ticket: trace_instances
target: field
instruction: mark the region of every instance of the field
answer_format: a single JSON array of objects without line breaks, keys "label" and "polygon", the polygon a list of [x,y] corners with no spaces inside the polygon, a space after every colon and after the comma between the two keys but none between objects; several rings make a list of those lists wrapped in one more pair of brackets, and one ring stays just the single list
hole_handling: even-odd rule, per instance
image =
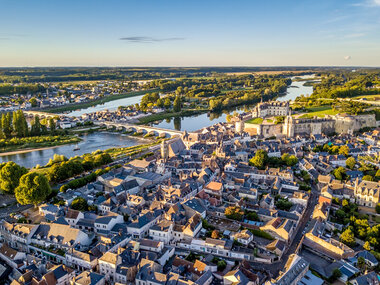
[{"label": "field", "polygon": [[330,106],[321,106],[317,107],[307,108],[307,110],[308,112],[300,116],[299,118],[311,118],[316,116],[319,117],[323,117],[326,115],[335,115],[340,111],[336,110],[332,110]]},{"label": "field", "polygon": [[360,99],[364,98],[370,101],[372,100],[372,101],[376,100],[380,100],[380,94],[375,94],[371,95],[363,95],[350,98],[353,99]]},{"label": "field", "polygon": [[245,122],[245,123],[252,124],[261,124],[263,122],[263,118],[253,118],[255,119],[251,119]]}]

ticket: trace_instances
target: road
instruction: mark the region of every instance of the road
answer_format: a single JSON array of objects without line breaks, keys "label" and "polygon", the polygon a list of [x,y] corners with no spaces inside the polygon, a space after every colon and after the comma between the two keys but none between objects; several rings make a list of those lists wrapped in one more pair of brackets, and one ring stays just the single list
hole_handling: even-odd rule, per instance
[{"label": "road", "polygon": [[310,218],[315,207],[318,202],[319,195],[319,191],[315,185],[312,185],[312,189],[308,203],[304,214],[300,221],[298,226],[297,231],[294,236],[294,238],[287,250],[283,255],[280,261],[270,264],[266,264],[251,262],[252,267],[264,271],[269,271],[272,277],[272,278],[276,278],[281,270],[283,269],[290,255],[295,253],[303,236],[303,230],[305,229],[306,225]]}]

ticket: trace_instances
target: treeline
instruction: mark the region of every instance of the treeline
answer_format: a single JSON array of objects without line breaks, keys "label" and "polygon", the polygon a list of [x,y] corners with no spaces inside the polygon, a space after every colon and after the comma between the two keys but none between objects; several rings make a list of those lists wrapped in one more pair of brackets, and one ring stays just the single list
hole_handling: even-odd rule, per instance
[{"label": "treeline", "polygon": [[89,171],[95,168],[112,162],[113,161],[111,157],[108,153],[96,153],[86,155],[82,158],[75,157],[68,160],[67,158],[62,155],[54,155],[54,158],[50,160],[46,166],[51,166],[47,174],[49,181],[53,183],[57,183],[80,174],[85,171]]},{"label": "treeline", "polygon": [[27,94],[28,92],[33,93],[41,92],[45,91],[45,87],[39,84],[20,84],[16,85],[10,84],[0,84],[0,96],[6,95],[17,94]]},{"label": "treeline", "polygon": [[321,74],[321,82],[313,84],[313,91],[312,95],[308,97],[301,96],[295,101],[305,102],[319,98],[328,98],[332,99],[339,98],[351,98],[356,96],[365,95],[379,94],[380,90],[380,71],[368,71],[366,72],[326,72]]},{"label": "treeline", "polygon": [[31,136],[52,135],[56,135],[56,126],[55,122],[53,118],[46,120],[42,124],[40,121],[39,116],[35,116],[29,129],[24,113],[20,110],[9,113],[3,113],[1,117],[0,128],[0,138],[4,139],[8,139],[14,137],[23,138]]},{"label": "treeline", "polygon": [[9,162],[0,164],[0,190],[5,193],[10,194],[14,193],[18,203],[23,205],[30,204],[36,205],[45,200],[49,196],[51,192],[51,188],[46,177],[43,175],[36,172],[28,172],[28,170],[11,161]]}]

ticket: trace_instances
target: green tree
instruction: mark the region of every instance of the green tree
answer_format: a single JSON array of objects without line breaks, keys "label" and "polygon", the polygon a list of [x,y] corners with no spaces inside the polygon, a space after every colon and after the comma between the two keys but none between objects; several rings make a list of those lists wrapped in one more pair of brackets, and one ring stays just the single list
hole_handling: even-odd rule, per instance
[{"label": "green tree", "polygon": [[87,211],[88,209],[88,205],[87,201],[84,198],[80,197],[76,197],[71,204],[71,208],[75,210],[82,211]]},{"label": "green tree", "polygon": [[370,244],[368,241],[366,241],[363,246],[364,249],[368,251],[372,250],[371,249]]},{"label": "green tree", "polygon": [[33,97],[28,101],[30,102],[32,107],[37,107],[37,99]]},{"label": "green tree", "polygon": [[19,185],[15,190],[15,196],[18,202],[23,205],[32,204],[36,206],[38,204],[45,200],[51,193],[51,189],[47,178],[43,175],[35,172],[31,172],[26,174],[21,177]]},{"label": "green tree", "polygon": [[370,175],[366,175],[364,176],[363,176],[362,180],[369,181],[373,181],[373,177]]},{"label": "green tree", "polygon": [[243,210],[239,207],[235,206],[230,206],[225,209],[225,216],[230,219],[241,221],[242,218],[244,214]]},{"label": "green tree", "polygon": [[353,157],[349,157],[346,161],[346,166],[350,169],[354,169],[356,162],[355,158]]},{"label": "green tree", "polygon": [[37,114],[34,118],[34,120],[31,125],[31,135],[33,136],[37,136],[41,135],[41,125],[40,120],[38,115]]},{"label": "green tree", "polygon": [[335,268],[332,273],[332,276],[330,277],[330,281],[333,282],[342,276],[342,274],[339,268]]},{"label": "green tree", "polygon": [[347,178],[346,171],[344,167],[339,167],[335,169],[334,168],[333,175],[334,175],[336,179],[341,180],[343,180]]},{"label": "green tree", "polygon": [[156,106],[160,108],[164,107],[164,103],[162,99],[160,98],[159,98],[156,103]]},{"label": "green tree", "polygon": [[360,256],[357,261],[357,266],[362,272],[365,271],[366,267],[366,263],[364,258],[361,256]]},{"label": "green tree", "polygon": [[340,237],[340,241],[349,246],[353,246],[357,243],[356,242],[354,234],[350,228],[348,228],[342,233]]},{"label": "green tree", "polygon": [[380,203],[377,203],[376,208],[375,208],[377,213],[380,214]]},{"label": "green tree", "polygon": [[56,130],[56,126],[55,122],[53,118],[50,118],[49,121],[49,128],[51,133],[54,134]]},{"label": "green tree", "polygon": [[289,155],[288,153],[284,153],[281,157],[281,160],[288,166],[293,166],[297,164],[298,162],[298,161],[297,157],[293,155]]},{"label": "green tree", "polygon": [[226,267],[227,265],[225,261],[224,260],[220,260],[219,262],[218,260],[217,266],[217,270],[219,271],[223,271]]},{"label": "green tree", "polygon": [[181,100],[179,96],[176,96],[174,101],[173,104],[173,108],[174,112],[180,112],[181,110]]},{"label": "green tree", "polygon": [[167,110],[168,109],[171,107],[171,102],[169,98],[167,97],[164,102],[164,106]]},{"label": "green tree", "polygon": [[21,176],[22,176],[28,172],[26,168],[20,166],[11,160],[10,162],[8,162],[1,168],[0,173],[0,187],[2,191],[9,193],[14,193],[14,191],[19,184],[19,183]]},{"label": "green tree", "polygon": [[6,138],[10,138],[12,134],[12,130],[11,119],[10,113],[5,114],[5,113],[2,114],[1,123],[2,129],[2,133]]},{"label": "green tree", "polygon": [[344,145],[339,148],[339,152],[338,153],[347,157],[348,157],[349,153],[349,147],[346,145]]},{"label": "green tree", "polygon": [[250,164],[258,168],[259,169],[264,169],[268,160],[268,156],[266,151],[260,149],[259,151],[258,149],[254,157],[249,160]]}]

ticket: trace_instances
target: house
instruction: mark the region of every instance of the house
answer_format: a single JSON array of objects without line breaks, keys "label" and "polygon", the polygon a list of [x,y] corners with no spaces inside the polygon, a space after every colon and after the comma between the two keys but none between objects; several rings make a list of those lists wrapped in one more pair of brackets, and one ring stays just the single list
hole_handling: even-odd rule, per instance
[{"label": "house", "polygon": [[289,257],[284,268],[281,273],[276,279],[272,279],[270,282],[266,282],[266,285],[294,285],[301,284],[299,283],[309,270],[309,264],[305,259],[301,257],[296,254],[293,254],[289,256]]},{"label": "house", "polygon": [[206,209],[201,199],[195,198],[188,200],[184,203],[182,205],[186,212],[186,215],[190,217],[194,215],[194,214],[198,214],[203,218],[207,217],[206,216]]},{"label": "house", "polygon": [[249,243],[253,241],[253,234],[248,230],[246,229],[239,232],[234,235],[234,239],[243,244],[247,246]]},{"label": "house", "polygon": [[355,182],[355,185],[354,192],[356,203],[357,203],[362,206],[372,207],[373,208],[379,203],[380,189],[380,183],[376,182],[362,180],[359,184],[358,180],[359,182],[358,178]]},{"label": "house", "polygon": [[103,256],[99,258],[98,262],[99,266],[99,273],[103,275],[104,275],[106,280],[112,282],[115,280],[116,274],[116,269],[118,264],[120,264],[120,260],[118,259],[118,255],[119,254],[108,251],[107,252],[103,254]]},{"label": "house", "polygon": [[288,219],[282,218],[273,218],[263,226],[260,229],[272,235],[281,240],[286,242],[290,242],[294,231],[295,225],[296,225],[294,221]]},{"label": "house", "polygon": [[364,258],[365,261],[367,265],[368,266],[372,268],[377,266],[378,264],[378,262],[376,258],[371,252],[364,250],[358,252],[355,257],[358,259],[360,257]]},{"label": "house", "polygon": [[26,255],[25,252],[20,252],[16,250],[11,248],[5,243],[4,242],[0,249],[0,258],[4,261],[11,267],[15,269],[16,269],[22,266],[25,259],[26,259]]},{"label": "house", "polygon": [[161,241],[165,243],[165,244],[169,244],[173,238],[173,233],[174,223],[171,221],[165,219],[153,226],[149,229],[149,235],[153,240],[157,241]]},{"label": "house", "polygon": [[103,275],[93,272],[88,271],[84,271],[72,279],[71,284],[74,285],[105,285],[105,278]]},{"label": "house", "polygon": [[358,277],[354,279],[350,280],[350,283],[354,285],[379,285],[380,283],[380,276],[376,274],[377,273],[373,271],[371,272],[366,274]]},{"label": "house", "polygon": [[96,219],[94,223],[96,232],[101,233],[105,233],[110,231],[116,224],[120,224],[124,222],[124,220],[123,216],[117,214],[111,213],[105,216],[100,216]]},{"label": "house", "polygon": [[43,276],[42,279],[44,282],[41,284],[46,284],[51,285],[49,284],[64,285],[68,285],[75,275],[75,271],[72,269],[64,265],[58,265],[54,267],[51,270]]},{"label": "house", "polygon": [[226,275],[223,276],[223,284],[226,285],[258,285],[258,278],[256,278],[253,280],[250,279],[244,274],[242,270],[238,269],[238,270],[229,271]]},{"label": "house", "polygon": [[84,218],[84,214],[81,212],[80,211],[69,208],[66,213],[65,218],[66,222],[71,226],[75,226],[78,222],[79,220]]},{"label": "house", "polygon": [[66,264],[71,267],[77,270],[83,271],[86,270],[93,270],[97,267],[98,263],[98,259],[94,256],[88,253],[83,252],[75,250],[76,249],[72,249],[66,253]]},{"label": "house", "polygon": [[150,211],[143,214],[137,217],[131,221],[127,224],[127,229],[128,233],[132,235],[135,238],[141,238],[147,236],[150,228],[155,224],[157,223],[161,216],[162,212],[160,210],[156,210],[154,211]]}]

